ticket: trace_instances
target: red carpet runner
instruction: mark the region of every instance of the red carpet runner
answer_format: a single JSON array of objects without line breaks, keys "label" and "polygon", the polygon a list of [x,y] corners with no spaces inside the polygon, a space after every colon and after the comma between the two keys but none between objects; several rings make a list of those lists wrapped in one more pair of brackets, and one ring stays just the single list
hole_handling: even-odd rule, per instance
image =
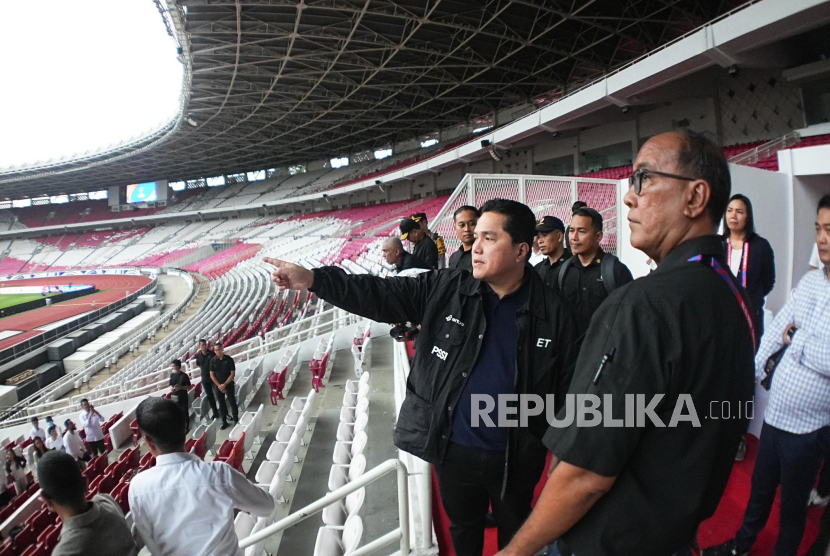
[{"label": "red carpet runner", "polygon": [[[749,497],[752,471],[759,441],[754,437],[748,436],[747,455],[745,461],[735,464],[730,479],[715,515],[701,524],[698,536],[700,546],[706,547],[723,542],[733,536],[739,527]],[[433,472],[433,513],[437,538],[441,556],[455,556],[452,546],[449,530],[449,522],[439,497],[437,479]],[[751,552],[751,556],[766,556],[771,555],[778,532],[779,502],[776,498],[767,526],[759,536]],[[803,556],[817,537],[823,508],[811,508],[808,521],[798,556]],[[496,529],[488,529],[485,534],[485,545],[484,556],[491,556],[497,552]],[[545,474],[537,487],[534,502],[539,496],[547,478]]]}]

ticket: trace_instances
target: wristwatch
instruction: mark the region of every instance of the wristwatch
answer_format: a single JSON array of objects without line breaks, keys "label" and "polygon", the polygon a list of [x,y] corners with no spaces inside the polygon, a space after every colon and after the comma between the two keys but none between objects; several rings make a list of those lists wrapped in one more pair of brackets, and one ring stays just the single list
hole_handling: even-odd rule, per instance
[{"label": "wristwatch", "polygon": [[787,335],[790,341],[792,341],[794,336],[799,327],[793,326],[792,327],[788,329]]}]

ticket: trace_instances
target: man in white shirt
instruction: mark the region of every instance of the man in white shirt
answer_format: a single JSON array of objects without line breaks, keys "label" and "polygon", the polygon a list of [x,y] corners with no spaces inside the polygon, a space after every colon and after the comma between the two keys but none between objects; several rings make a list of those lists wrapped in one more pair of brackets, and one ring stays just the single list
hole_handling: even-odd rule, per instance
[{"label": "man in white shirt", "polygon": [[63,438],[63,443],[64,451],[80,462],[85,459],[85,452],[86,452],[83,441],[77,433],[75,423],[68,419],[65,422],[65,432]]},{"label": "man in white shirt", "polygon": [[30,438],[33,439],[36,437],[39,437],[45,441],[47,436],[45,431],[39,427],[39,421],[37,417],[32,417],[30,421],[32,425],[32,429],[30,432]]},{"label": "man in white shirt", "polygon": [[48,436],[45,442],[47,449],[52,450],[64,451],[63,441],[59,434],[58,429],[56,425],[53,425],[48,428]]},{"label": "man in white shirt", "polygon": [[53,419],[50,415],[45,418],[46,423],[45,425],[45,429],[47,433],[48,436],[49,432],[49,428],[53,426],[53,424],[56,428],[58,436],[62,436],[62,431],[60,427],[55,423],[54,424]]},{"label": "man in white shirt", "polygon": [[89,445],[91,450],[94,455],[103,455],[105,451],[104,433],[101,426],[105,421],[102,415],[91,405],[87,399],[81,400],[82,411],[79,416],[80,421],[85,433],[85,439]]},{"label": "man in white shirt", "polygon": [[275,506],[273,498],[224,462],[208,463],[185,451],[186,439],[184,417],[176,402],[163,398],[151,397],[140,403],[136,410],[136,418],[149,450],[157,458],[155,466],[137,475],[130,484],[129,501],[133,520],[143,541],[154,556],[242,556],[233,524],[233,510],[238,509],[260,517],[272,516]]},{"label": "man in white shirt", "polygon": [[[752,477],[750,496],[741,526],[733,539],[721,545],[704,550],[704,556],[731,556],[747,554],[768,521],[777,490],[780,486],[779,532],[773,555],[796,554],[801,543],[807,519],[808,502],[830,439],[830,352],[830,207],[830,195],[825,195],[819,200],[816,222],[816,238],[822,269],[809,272],[801,279],[792,296],[776,316],[770,328],[766,330],[755,358],[757,380],[771,378],[771,386]],[[767,377],[766,362],[785,345],[789,346],[782,356],[771,377]]]}]

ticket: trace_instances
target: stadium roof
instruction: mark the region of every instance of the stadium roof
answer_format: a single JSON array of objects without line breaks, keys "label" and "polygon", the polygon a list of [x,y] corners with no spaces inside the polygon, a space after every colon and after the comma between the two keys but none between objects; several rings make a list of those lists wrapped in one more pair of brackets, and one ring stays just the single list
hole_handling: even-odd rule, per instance
[{"label": "stadium roof", "polygon": [[0,175],[0,198],[18,198],[101,190],[109,186],[163,179],[178,180],[255,170],[359,152],[425,136],[515,106],[541,105],[717,17],[742,1],[652,0],[597,0],[591,1],[497,0],[474,2],[467,0],[240,0],[180,0],[166,19],[180,41],[187,80],[182,114],[171,126],[135,144],[84,158]]}]

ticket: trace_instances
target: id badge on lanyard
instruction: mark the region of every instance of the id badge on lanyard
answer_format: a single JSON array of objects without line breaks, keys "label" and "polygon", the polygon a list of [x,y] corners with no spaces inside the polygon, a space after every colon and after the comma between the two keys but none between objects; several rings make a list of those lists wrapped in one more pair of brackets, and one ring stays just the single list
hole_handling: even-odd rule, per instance
[{"label": "id badge on lanyard", "polygon": [[[741,262],[739,274],[737,277],[741,282],[742,288],[743,286],[745,290],[747,286],[747,269],[748,261],[749,243],[745,240],[743,245],[741,257]],[[731,240],[727,239],[728,246],[727,251],[727,263],[731,268],[731,259],[732,255]]]},{"label": "id badge on lanyard", "polygon": [[[730,272],[723,268],[714,257],[703,257],[703,255],[697,255],[688,259],[688,262],[700,262],[714,269],[718,274],[727,284],[732,292],[735,296],[747,321],[751,334],[754,347],[756,345],[754,324],[749,307],[732,281]],[[743,272],[745,281],[745,270]]]}]

